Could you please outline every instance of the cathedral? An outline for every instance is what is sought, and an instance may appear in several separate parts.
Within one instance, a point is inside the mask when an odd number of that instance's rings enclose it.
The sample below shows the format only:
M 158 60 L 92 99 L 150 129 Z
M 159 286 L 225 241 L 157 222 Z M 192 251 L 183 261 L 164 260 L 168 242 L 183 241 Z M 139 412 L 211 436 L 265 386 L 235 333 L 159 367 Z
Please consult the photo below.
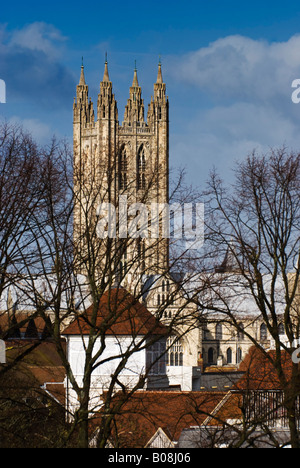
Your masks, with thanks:
M 144 102 L 135 67 L 122 125 L 119 124 L 117 105 L 109 75 L 107 59 L 106 59 L 97 102 L 97 119 L 95 119 L 94 106 L 89 95 L 83 65 L 73 107 L 74 189 L 75 197 L 74 234 L 75 240 L 83 252 L 86 237 L 87 219 L 93 219 L 90 225 L 100 233 L 103 210 L 108 205 L 117 212 L 118 220 L 108 237 L 114 238 L 114 261 L 120 265 L 119 275 L 128 281 L 129 274 L 124 270 L 133 270 L 133 265 L 138 265 L 135 269 L 139 276 L 146 271 L 154 274 L 168 269 L 168 239 L 163 239 L 157 235 L 130 235 L 130 223 L 133 217 L 128 208 L 126 213 L 122 212 L 121 204 L 132 207 L 138 212 L 140 206 L 148 208 L 167 204 L 169 200 L 169 103 L 166 94 L 166 86 L 163 80 L 161 63 L 159 63 L 157 77 L 154 87 L 154 94 L 148 107 L 146 120 Z M 136 228 L 142 230 L 147 222 L 140 215 Z M 107 254 L 107 245 L 106 252 L 102 254 L 105 261 Z M 101 258 L 101 246 L 97 254 Z M 153 209 L 151 213 L 152 219 L 155 215 Z M 127 238 L 127 242 L 117 240 Z M 156 214 L 159 225 L 159 214 Z M 126 215 L 126 223 L 122 222 Z M 103 240 L 103 235 L 98 236 Z
M 74 219 L 74 239 L 80 253 L 85 251 L 87 225 L 99 233 L 99 227 L 102 221 L 99 206 L 112 206 L 116 208 L 114 216 L 118 215 L 119 223 L 114 224 L 113 233 L 106 232 L 108 239 L 111 235 L 114 245 L 111 263 L 117 259 L 117 282 L 134 294 L 138 294 L 151 313 L 159 315 L 167 325 L 180 314 L 186 318 L 194 315 L 196 307 L 181 297 L 178 287 L 170 274 L 169 259 L 169 238 L 162 235 L 162 212 L 156 207 L 166 207 L 169 202 L 169 103 L 163 78 L 161 61 L 159 60 L 154 92 L 147 109 L 147 119 L 136 67 L 134 71 L 122 124 L 118 121 L 118 110 L 106 59 L 97 102 L 97 119 L 95 118 L 94 107 L 89 95 L 83 65 L 73 107 L 74 117 L 73 123 L 74 179 L 75 206 Z M 181 329 L 177 330 L 182 339 L 170 338 L 174 343 L 168 355 L 169 367 L 173 367 L 174 383 L 189 390 L 191 388 L 193 368 L 198 366 L 200 354 L 200 331 L 196 326 L 187 325 L 192 331 L 183 330 L 185 326 L 181 319 Z M 151 220 L 157 219 L 157 230 L 150 230 L 150 235 L 143 235 L 142 224 L 148 228 L 148 220 L 138 216 L 136 236 L 130 236 L 130 228 L 125 229 L 125 235 L 121 231 L 121 213 L 120 202 L 126 197 L 127 204 L 139 211 L 146 206 L 149 210 Z M 100 259 L 99 277 L 103 276 L 104 266 L 110 251 L 107 238 L 100 237 L 99 248 L 95 247 Z M 128 224 L 132 223 L 131 213 L 127 212 Z M 93 242 L 97 243 L 97 234 Z
M 158 223 L 158 234 L 150 236 L 145 235 L 145 224 L 148 231 L 149 220 L 137 215 L 135 219 L 136 235 L 130 236 L 130 226 L 133 222 L 133 212 L 127 211 L 125 228 L 122 219 L 124 211 L 120 202 L 124 200 L 140 214 L 144 206 L 154 211 L 153 207 L 166 206 L 169 202 L 169 103 L 162 74 L 162 66 L 159 60 L 156 80 L 145 120 L 145 107 L 136 67 L 133 72 L 133 79 L 124 113 L 123 123 L 119 123 L 117 103 L 110 78 L 106 59 L 97 102 L 97 118 L 95 118 L 94 106 L 90 97 L 82 65 L 73 108 L 74 192 L 75 196 L 74 213 L 74 242 L 80 255 L 80 270 L 84 275 L 88 269 L 84 259 L 94 253 L 93 265 L 98 265 L 100 279 L 107 271 L 105 266 L 115 264 L 112 269 L 115 275 L 115 282 L 139 297 L 154 316 L 163 311 L 159 316 L 167 326 L 176 317 L 182 318 L 174 328 L 168 343 L 167 367 L 171 386 L 187 390 L 200 387 L 198 376 L 205 369 L 218 372 L 236 371 L 252 343 L 247 333 L 262 343 L 267 349 L 271 344 L 260 320 L 257 308 L 251 299 L 239 305 L 237 312 L 240 323 L 239 330 L 222 323 L 224 317 L 201 310 L 202 320 L 200 325 L 196 301 L 187 301 L 178 282 L 170 272 L 169 240 L 161 235 L 161 212 L 156 212 Z M 113 214 L 103 220 L 103 207 L 113 207 Z M 87 253 L 87 241 L 93 238 L 93 248 Z M 229 272 L 224 266 L 223 277 Z M 105 224 L 113 219 L 112 227 Z M 240 281 L 237 274 L 236 281 Z

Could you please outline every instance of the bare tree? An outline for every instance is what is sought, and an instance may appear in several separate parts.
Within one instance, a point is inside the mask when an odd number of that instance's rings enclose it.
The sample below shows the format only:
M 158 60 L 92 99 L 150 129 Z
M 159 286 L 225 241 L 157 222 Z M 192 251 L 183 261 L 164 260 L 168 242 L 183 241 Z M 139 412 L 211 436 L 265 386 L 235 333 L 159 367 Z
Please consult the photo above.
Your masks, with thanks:
M 40 164 L 40 157 L 37 146 L 29 134 L 24 133 L 21 128 L 9 125 L 5 123 L 0 127 L 0 247 L 1 276 L 0 281 L 1 294 L 15 272 L 17 264 L 20 266 L 20 260 L 22 255 L 21 248 L 29 250 L 31 245 L 30 226 L 31 215 L 37 206 L 40 192 L 40 188 L 37 175 Z
M 195 329 L 198 335 L 199 318 L 194 294 L 186 294 L 183 287 L 188 278 L 182 277 L 180 284 L 174 279 L 173 272 L 182 270 L 182 252 L 173 255 L 171 263 L 166 257 L 158 254 L 161 248 L 165 253 L 172 240 L 161 236 L 146 239 L 143 235 L 149 224 L 138 213 L 128 212 L 128 233 L 126 237 L 118 235 L 124 223 L 118 206 L 116 212 L 115 235 L 100 235 L 101 217 L 98 210 L 99 204 L 117 201 L 111 196 L 115 181 L 108 167 L 88 174 L 88 182 L 73 164 L 73 155 L 66 144 L 53 140 L 49 147 L 38 148 L 39 161 L 33 183 L 36 188 L 34 203 L 28 215 L 24 213 L 22 228 L 26 226 L 26 237 L 30 242 L 25 243 L 12 234 L 19 256 L 13 265 L 15 276 L 14 283 L 23 299 L 23 303 L 31 304 L 26 321 L 36 316 L 44 320 L 47 336 L 55 344 L 56 350 L 65 369 L 67 384 L 76 396 L 77 406 L 67 405 L 68 419 L 71 423 L 70 429 L 65 436 L 65 444 L 76 435 L 79 447 L 88 447 L 90 423 L 99 407 L 99 397 L 94 404 L 94 375 L 105 363 L 117 362 L 107 386 L 100 429 L 98 435 L 98 446 L 103 447 L 107 444 L 114 422 L 113 416 L 121 410 L 120 400 L 112 407 L 113 396 L 118 389 L 126 396 L 122 399 L 122 405 L 126 403 L 138 389 L 144 388 L 150 380 L 160 377 L 154 369 L 160 368 L 161 373 L 166 371 L 166 355 L 174 343 Z M 79 378 L 71 364 L 65 347 L 64 330 L 73 324 L 79 324 L 81 342 L 84 350 L 83 375 Z M 137 377 L 133 385 L 128 386 L 122 379 L 122 374 L 134 356 L 143 351 L 147 354 L 147 365 Z M 114 330 L 120 323 L 127 322 L 127 334 L 131 337 L 125 349 Z M 142 192 L 139 202 L 147 205 L 154 183 L 151 177 Z M 113 355 L 107 356 L 106 351 L 108 337 L 113 335 L 120 346 Z M 131 202 L 135 187 L 127 184 L 123 191 Z M 144 315 L 144 321 L 137 322 L 135 315 L 137 309 Z M 163 286 L 165 292 L 156 300 Z M 104 225 L 104 229 L 109 234 L 110 226 Z M 172 340 L 166 343 L 168 336 L 173 336 Z M 158 225 L 162 215 L 159 211 Z M 145 307 L 150 306 L 151 314 Z
M 299 312 L 300 238 L 300 155 L 287 153 L 285 149 L 279 149 L 261 157 L 253 153 L 244 161 L 237 164 L 235 171 L 235 180 L 230 188 L 225 186 L 216 173 L 212 173 L 207 194 L 207 247 L 213 251 L 231 257 L 225 268 L 216 270 L 204 276 L 210 293 L 200 299 L 202 307 L 220 314 L 219 319 L 234 325 L 238 331 L 245 333 L 252 343 L 260 349 L 276 370 L 281 387 L 284 393 L 284 400 L 290 432 L 292 447 L 299 447 L 299 436 L 296 418 L 296 400 L 299 393 L 299 369 L 296 363 L 292 363 L 292 372 L 288 379 L 284 369 L 281 350 L 286 350 L 292 360 L 296 341 L 299 337 Z M 240 326 L 238 303 L 241 296 L 250 298 L 256 309 L 256 317 L 263 321 L 274 344 L 275 353 L 271 354 L 266 351 L 259 340 Z M 280 325 L 283 321 L 286 339 L 284 340 Z

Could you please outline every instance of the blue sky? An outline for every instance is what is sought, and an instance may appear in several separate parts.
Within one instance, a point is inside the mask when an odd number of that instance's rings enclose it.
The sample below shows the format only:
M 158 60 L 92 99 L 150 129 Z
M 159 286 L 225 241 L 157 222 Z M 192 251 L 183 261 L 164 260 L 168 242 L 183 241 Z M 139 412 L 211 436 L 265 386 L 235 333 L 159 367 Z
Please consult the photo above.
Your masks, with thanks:
M 138 76 L 146 106 L 150 99 L 156 77 L 158 59 L 160 54 L 170 102 L 170 161 L 172 167 L 186 167 L 188 181 L 202 188 L 210 170 L 214 165 L 223 176 L 229 178 L 234 162 L 242 159 L 254 149 L 260 152 L 283 145 L 294 150 L 300 149 L 300 106 L 291 102 L 292 81 L 300 77 L 300 2 L 266 1 L 239 2 L 234 0 L 160 1 L 127 2 L 123 1 L 75 2 L 54 2 L 4 2 L 0 9 L 0 78 L 6 82 L 6 104 L 0 104 L 0 115 L 8 120 L 22 124 L 42 143 L 47 143 L 53 135 L 72 139 L 72 105 L 79 76 L 82 55 L 84 59 L 85 73 L 91 97 L 95 104 L 103 71 L 105 52 L 108 53 L 109 71 L 118 104 L 119 118 L 121 122 L 133 75 L 134 61 L 137 60 Z

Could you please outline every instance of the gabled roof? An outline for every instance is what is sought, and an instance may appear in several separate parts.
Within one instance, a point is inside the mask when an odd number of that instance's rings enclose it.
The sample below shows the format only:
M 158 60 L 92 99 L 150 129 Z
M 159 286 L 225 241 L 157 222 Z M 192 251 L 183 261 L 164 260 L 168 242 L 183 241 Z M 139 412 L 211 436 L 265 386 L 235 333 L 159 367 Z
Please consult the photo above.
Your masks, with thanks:
M 162 335 L 166 336 L 168 333 L 168 329 L 158 321 L 156 317 L 148 311 L 146 307 L 142 304 L 131 294 L 123 288 L 116 287 L 105 292 L 100 299 L 98 305 L 92 305 L 66 328 L 63 333 L 65 335 L 80 335 L 89 334 L 91 329 L 94 328 L 99 332 L 108 335 L 128 335 L 132 336 L 143 335 Z
M 164 431 L 160 428 L 159 427 L 153 436 L 152 436 L 145 446 L 145 448 L 156 448 L 154 447 L 163 448 L 173 448 L 175 447 L 175 443 L 171 441 Z

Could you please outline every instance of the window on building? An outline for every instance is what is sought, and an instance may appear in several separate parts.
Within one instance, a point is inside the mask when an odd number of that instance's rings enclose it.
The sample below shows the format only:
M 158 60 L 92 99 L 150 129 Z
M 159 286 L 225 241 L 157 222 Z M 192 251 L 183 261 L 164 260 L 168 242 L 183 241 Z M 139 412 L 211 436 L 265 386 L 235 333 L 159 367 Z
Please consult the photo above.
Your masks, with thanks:
M 122 189 L 126 189 L 127 185 L 127 156 L 125 147 L 123 146 L 120 152 L 119 159 L 119 189 L 124 190 Z
M 263 341 L 267 340 L 267 328 L 266 324 L 262 323 L 264 324 L 261 324 L 260 329 L 260 340 Z
M 223 334 L 222 328 L 222 324 L 218 323 L 216 326 L 216 339 L 218 340 L 222 340 Z
M 213 364 L 214 362 L 214 350 L 213 348 L 209 348 L 208 351 L 208 364 Z
M 121 257 L 120 265 L 119 269 L 120 279 L 121 281 L 125 276 L 127 272 L 127 252 L 126 248 L 125 248 Z
M 137 190 L 141 190 L 139 189 L 145 190 L 146 188 L 146 173 L 145 175 L 146 168 L 146 164 L 145 153 L 143 145 L 142 145 L 139 150 L 137 160 Z
M 160 340 L 150 345 L 146 350 L 146 369 L 149 375 L 161 375 L 166 374 L 166 340 Z
M 227 354 L 227 364 L 232 364 L 232 350 L 233 349 L 229 348 L 227 350 L 226 356 Z
M 236 359 L 238 365 L 242 360 L 242 349 L 240 348 L 239 347 L 237 351 L 237 355 Z
M 181 341 L 173 337 L 170 337 L 167 342 L 168 353 L 168 357 L 167 362 L 169 366 L 183 366 L 183 346 Z
M 280 323 L 278 327 L 278 334 L 280 335 L 284 335 L 285 333 L 285 328 L 283 324 L 284 323 Z

